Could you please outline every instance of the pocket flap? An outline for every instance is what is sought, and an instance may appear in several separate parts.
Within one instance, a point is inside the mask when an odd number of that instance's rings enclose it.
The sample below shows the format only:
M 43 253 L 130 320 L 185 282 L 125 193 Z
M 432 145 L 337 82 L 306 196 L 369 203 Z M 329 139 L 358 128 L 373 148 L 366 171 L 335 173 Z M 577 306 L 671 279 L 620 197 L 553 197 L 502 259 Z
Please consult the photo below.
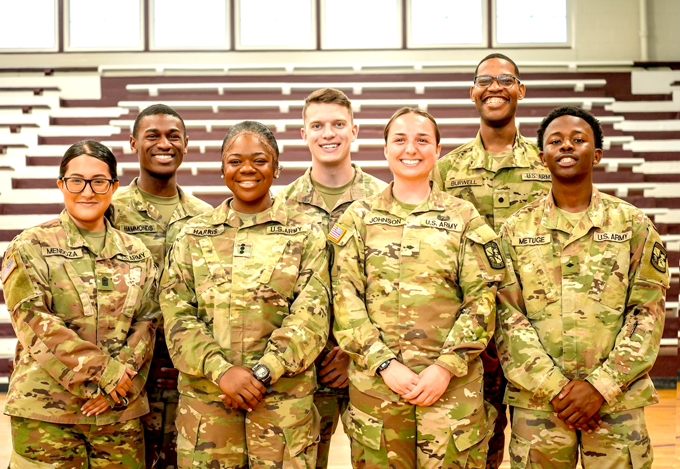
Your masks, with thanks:
M 455 445 L 458 451 L 462 452 L 478 444 L 484 440 L 489 433 L 493 431 L 497 412 L 492 406 L 484 402 L 485 412 L 486 418 L 480 419 L 476 422 L 461 428 L 459 423 L 452 424 L 452 433 Z
M 629 452 L 631 459 L 631 464 L 633 469 L 644 469 L 650 467 L 652 462 L 651 455 L 650 446 L 646 444 L 638 444 L 629 446 Z
M 379 450 L 381 446 L 383 423 L 382 421 L 356 408 L 350 403 L 347 412 L 347 432 L 351 438 L 361 443 L 362 445 L 374 450 Z
M 186 404 L 178 406 L 176 421 L 177 432 L 194 446 L 196 444 L 198 436 L 198 430 L 200 425 L 201 415 L 194 408 Z
M 293 427 L 285 428 L 283 430 L 285 442 L 291 457 L 295 457 L 317 441 L 320 431 L 320 418 L 316 407 L 312 406 L 311 412 L 301 421 Z

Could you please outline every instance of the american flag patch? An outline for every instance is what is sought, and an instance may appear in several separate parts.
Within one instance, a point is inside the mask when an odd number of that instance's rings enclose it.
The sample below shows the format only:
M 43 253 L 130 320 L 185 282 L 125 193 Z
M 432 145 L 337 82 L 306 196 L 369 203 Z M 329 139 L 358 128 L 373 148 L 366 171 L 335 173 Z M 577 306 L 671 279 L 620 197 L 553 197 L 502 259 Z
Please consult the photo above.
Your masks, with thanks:
M 14 257 L 14 254 L 12 254 L 5 264 L 6 265 L 2 268 L 1 275 L 1 280 L 3 285 L 9 276 L 17 266 L 16 261 Z
M 347 231 L 348 229 L 337 223 L 336 222 L 329 232 L 327 236 L 331 241 L 335 243 L 339 243 Z

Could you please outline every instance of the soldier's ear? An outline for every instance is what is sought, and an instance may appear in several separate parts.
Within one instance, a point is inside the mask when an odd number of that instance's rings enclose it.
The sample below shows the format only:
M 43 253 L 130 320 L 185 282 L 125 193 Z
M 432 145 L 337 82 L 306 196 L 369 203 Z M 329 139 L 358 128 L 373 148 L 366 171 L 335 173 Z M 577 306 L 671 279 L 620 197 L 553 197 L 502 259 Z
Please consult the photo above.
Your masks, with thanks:
M 598 148 L 598 149 L 595 150 L 593 161 L 593 166 L 598 165 L 600 162 L 602 158 L 603 154 L 603 150 Z
M 544 152 L 542 151 L 540 151 L 539 154 L 539 156 L 543 165 L 543 166 L 547 167 L 546 161 L 544 156 Z

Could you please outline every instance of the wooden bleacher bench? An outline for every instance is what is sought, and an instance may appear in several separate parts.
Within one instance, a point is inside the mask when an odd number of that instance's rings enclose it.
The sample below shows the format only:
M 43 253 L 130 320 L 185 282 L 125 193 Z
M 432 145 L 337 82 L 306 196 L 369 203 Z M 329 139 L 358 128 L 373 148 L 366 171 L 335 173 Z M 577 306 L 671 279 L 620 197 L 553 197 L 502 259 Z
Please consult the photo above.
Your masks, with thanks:
M 57 96 L 36 96 L 31 94 L 26 96 L 4 95 L 0 95 L 0 107 L 21 109 L 22 108 L 37 108 L 39 107 L 52 109 L 56 109 L 60 107 L 60 98 Z
M 625 144 L 623 148 L 635 153 L 652 152 L 680 152 L 680 139 L 652 140 L 637 140 L 637 139 Z M 680 160 L 680 156 L 679 154 L 678 160 Z
M 314 72 L 319 73 L 383 73 L 396 69 L 417 72 L 440 71 L 452 69 L 474 69 L 477 65 L 477 61 L 432 61 L 428 62 L 366 62 L 300 63 L 273 64 L 189 65 L 160 64 L 156 65 L 102 65 L 98 67 L 99 74 L 103 76 L 112 75 L 124 76 L 129 75 L 139 76 L 140 74 L 161 75 L 196 75 L 209 74 L 226 75 L 231 73 L 240 74 L 247 73 L 266 74 L 283 72 L 289 74 Z M 524 70 L 534 68 L 542 69 L 547 68 L 559 68 L 572 72 L 586 68 L 611 68 L 622 67 L 627 69 L 633 66 L 633 61 L 623 60 L 614 60 L 610 61 L 517 61 L 518 66 Z
M 362 94 L 364 89 L 391 90 L 413 89 L 418 94 L 424 94 L 426 89 L 468 89 L 471 85 L 470 81 L 416 81 L 412 82 L 330 82 L 302 83 L 280 82 L 219 83 L 172 83 L 150 84 L 126 84 L 126 90 L 133 92 L 146 92 L 149 96 L 158 97 L 160 92 L 173 91 L 201 91 L 216 92 L 220 95 L 224 95 L 225 90 L 278 90 L 284 95 L 290 95 L 293 90 L 311 91 L 322 88 L 330 87 L 342 90 L 351 90 L 355 94 Z M 605 79 L 589 79 L 576 78 L 568 79 L 528 80 L 521 82 L 532 88 L 565 88 L 572 89 L 576 92 L 582 92 L 587 87 L 603 87 L 607 84 Z
M 42 128 L 49 126 L 49 116 L 45 114 L 17 114 L 14 113 L 10 114 L 0 114 L 0 126 L 4 127 L 9 126 L 17 126 L 21 127 L 26 126 L 36 126 Z
M 622 119 L 620 122 L 614 123 L 614 129 L 626 132 L 653 132 L 666 131 L 673 132 L 680 131 L 680 119 L 650 120 L 628 120 Z
M 211 132 L 215 128 L 228 128 L 242 121 L 242 119 L 202 119 L 198 120 L 186 119 L 184 121 L 187 129 L 196 128 L 205 128 L 206 132 Z M 300 128 L 303 124 L 301 117 L 300 119 L 258 119 L 259 122 L 271 128 L 275 128 L 277 132 L 283 132 L 289 127 L 293 127 Z M 475 125 L 479 124 L 479 118 L 475 117 L 468 118 L 464 117 L 438 118 L 436 119 L 439 126 L 471 125 Z M 353 120 L 359 127 L 368 126 L 384 127 L 388 119 L 357 118 Z M 516 123 L 519 129 L 522 124 L 539 124 L 544 117 L 516 117 Z M 598 119 L 604 125 L 611 124 L 615 125 L 624 121 L 623 116 L 599 116 Z M 134 120 L 110 120 L 109 125 L 126 128 L 131 132 L 134 124 Z
M 223 100 L 219 101 L 211 100 L 188 100 L 186 101 L 166 101 L 165 104 L 175 109 L 212 109 L 215 114 L 221 109 L 243 109 L 266 108 L 278 108 L 280 112 L 286 113 L 293 109 L 303 108 L 304 102 L 300 100 L 263 100 L 259 101 Z M 469 99 L 356 99 L 352 101 L 352 106 L 355 112 L 360 112 L 362 107 L 388 107 L 396 109 L 406 106 L 416 106 L 426 110 L 431 107 L 445 106 L 454 107 L 473 107 L 474 103 Z M 596 106 L 604 106 L 614 103 L 614 98 L 606 97 L 560 97 L 556 98 L 525 98 L 522 102 L 524 106 L 548 106 L 575 105 L 589 110 Z M 117 106 L 140 111 L 153 103 L 147 101 L 120 101 Z
M 128 113 L 128 109 L 117 107 L 61 107 L 53 109 L 34 109 L 33 114 L 45 114 L 53 118 L 117 118 Z
M 39 137 L 75 137 L 79 140 L 94 137 L 109 137 L 113 135 L 117 135 L 121 133 L 121 128 L 109 125 L 53 125 L 51 126 L 40 129 L 37 133 Z

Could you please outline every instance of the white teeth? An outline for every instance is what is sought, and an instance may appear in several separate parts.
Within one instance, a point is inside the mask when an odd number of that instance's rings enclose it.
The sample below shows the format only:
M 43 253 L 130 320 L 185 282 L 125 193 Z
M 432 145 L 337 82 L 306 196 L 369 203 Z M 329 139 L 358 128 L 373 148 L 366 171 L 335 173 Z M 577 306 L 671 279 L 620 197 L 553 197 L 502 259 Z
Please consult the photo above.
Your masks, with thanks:
M 403 159 L 401 160 L 404 164 L 413 165 L 418 164 L 419 162 L 419 160 L 409 160 Z
M 484 101 L 488 104 L 499 104 L 504 103 L 507 101 L 503 98 L 491 97 L 492 98 L 488 98 Z
M 565 158 L 560 159 L 560 163 L 569 163 L 577 161 L 573 158 L 569 157 L 565 157 Z
M 242 181 L 238 183 L 244 187 L 253 187 L 257 185 L 258 181 Z
M 154 155 L 153 154 L 154 158 L 161 160 L 168 160 L 172 159 L 172 155 Z
M 322 148 L 329 149 L 333 149 L 338 147 L 340 145 L 338 144 L 330 144 L 326 145 L 321 145 Z

